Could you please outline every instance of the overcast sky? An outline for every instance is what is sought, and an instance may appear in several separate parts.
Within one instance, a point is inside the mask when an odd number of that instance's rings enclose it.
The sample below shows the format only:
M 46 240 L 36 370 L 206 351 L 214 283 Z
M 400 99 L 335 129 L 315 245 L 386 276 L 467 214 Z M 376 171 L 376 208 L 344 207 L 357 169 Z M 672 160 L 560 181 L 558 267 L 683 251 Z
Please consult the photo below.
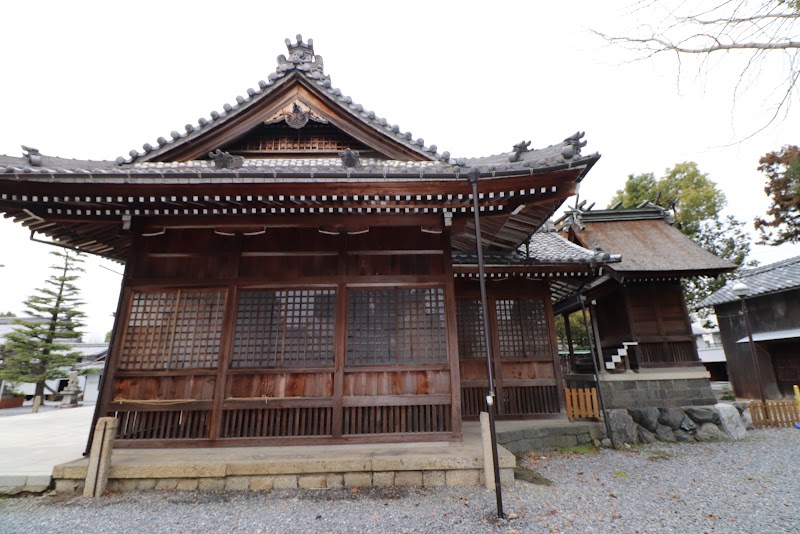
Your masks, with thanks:
M 249 3 L 229 1 L 223 3 L 183 2 L 6 2 L 0 3 L 2 75 L 0 94 L 0 153 L 20 156 L 20 144 L 36 147 L 45 155 L 112 160 L 189 124 L 230 102 L 273 72 L 278 54 L 286 54 L 284 38 L 311 37 L 333 83 L 356 102 L 457 158 L 504 153 L 520 140 L 530 140 L 535 148 L 557 143 L 578 130 L 586 131 L 587 151 L 603 154 L 581 187 L 580 196 L 603 208 L 630 173 L 654 172 L 658 176 L 677 162 L 695 161 L 728 197 L 727 212 L 749 223 L 768 208 L 763 177 L 755 170 L 761 155 L 798 141 L 798 110 L 749 140 L 740 141 L 763 125 L 770 112 L 770 88 L 782 73 L 781 59 L 764 66 L 733 105 L 732 93 L 742 61 L 730 55 L 703 65 L 684 60 L 679 80 L 676 59 L 666 56 L 634 63 L 632 53 L 607 45 L 588 30 L 623 32 L 644 23 L 657 24 L 663 14 L 647 9 L 632 13 L 628 7 L 633 1 L 507 2 L 458 3 L 446 6 L 433 2 L 305 2 L 293 4 Z M 27 230 L 4 219 L 0 224 L 0 311 L 22 312 L 22 302 L 48 276 L 50 246 L 29 242 Z M 88 341 L 98 340 L 111 326 L 119 289 L 121 265 L 90 259 L 81 286 L 89 315 Z M 800 247 L 754 247 L 754 256 L 764 264 L 800 254 Z

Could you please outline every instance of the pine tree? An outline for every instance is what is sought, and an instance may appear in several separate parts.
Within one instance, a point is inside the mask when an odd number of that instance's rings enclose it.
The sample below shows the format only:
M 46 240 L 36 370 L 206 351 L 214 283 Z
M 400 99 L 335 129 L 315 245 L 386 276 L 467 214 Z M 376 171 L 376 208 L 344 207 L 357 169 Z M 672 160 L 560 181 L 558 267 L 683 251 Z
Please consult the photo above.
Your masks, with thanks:
M 61 263 L 50 267 L 57 272 L 45 281 L 45 287 L 36 289 L 36 293 L 24 302 L 28 318 L 15 320 L 16 328 L 6 336 L 4 367 L 0 371 L 0 378 L 11 382 L 36 383 L 35 396 L 43 396 L 46 380 L 65 378 L 68 374 L 62 369 L 78 363 L 80 352 L 70 352 L 71 346 L 66 342 L 72 340 L 80 341 L 79 328 L 83 326 L 81 319 L 86 315 L 77 308 L 83 304 L 78 297 L 79 290 L 74 283 L 79 277 L 78 273 L 84 271 L 79 265 L 84 262 L 77 254 L 65 251 L 52 253 Z

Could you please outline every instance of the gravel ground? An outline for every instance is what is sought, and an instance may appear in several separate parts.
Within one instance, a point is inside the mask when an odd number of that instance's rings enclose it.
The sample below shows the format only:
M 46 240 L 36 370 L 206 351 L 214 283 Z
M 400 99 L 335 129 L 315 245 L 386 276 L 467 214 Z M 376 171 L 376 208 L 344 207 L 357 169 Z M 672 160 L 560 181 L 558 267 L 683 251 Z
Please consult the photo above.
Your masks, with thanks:
M 0 499 L 0 533 L 129 532 L 211 532 L 274 533 L 373 532 L 377 533 L 508 532 L 800 532 L 800 507 L 794 503 L 800 489 L 800 430 L 785 429 L 751 432 L 745 441 L 730 443 L 643 446 L 624 451 L 603 450 L 593 454 L 559 453 L 527 458 L 523 463 L 553 482 L 549 487 L 519 481 L 503 490 L 505 510 L 518 518 L 500 522 L 495 519 L 495 494 L 481 488 L 326 490 L 287 490 L 267 492 L 145 492 L 92 499 L 45 496 Z

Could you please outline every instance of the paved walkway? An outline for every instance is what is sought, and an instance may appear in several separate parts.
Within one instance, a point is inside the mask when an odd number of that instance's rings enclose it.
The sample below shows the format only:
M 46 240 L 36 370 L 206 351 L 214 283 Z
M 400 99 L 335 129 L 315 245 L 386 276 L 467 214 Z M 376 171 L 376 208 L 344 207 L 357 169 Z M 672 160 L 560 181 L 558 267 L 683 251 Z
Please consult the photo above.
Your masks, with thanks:
M 54 410 L 36 414 L 28 413 L 21 415 L 7 416 L 0 418 L 0 493 L 16 493 L 20 491 L 41 491 L 50 485 L 53 467 L 81 457 L 85 449 L 94 410 L 94 405 L 76 408 Z

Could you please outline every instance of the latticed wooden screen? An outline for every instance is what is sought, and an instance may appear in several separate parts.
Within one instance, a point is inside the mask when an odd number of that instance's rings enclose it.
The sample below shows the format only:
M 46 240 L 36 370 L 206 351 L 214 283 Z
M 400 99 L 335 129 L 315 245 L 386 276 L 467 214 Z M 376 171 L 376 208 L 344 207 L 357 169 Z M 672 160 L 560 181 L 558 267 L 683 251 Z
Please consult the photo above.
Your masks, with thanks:
M 131 309 L 120 357 L 120 369 L 161 369 L 212 368 L 217 366 L 225 302 L 226 291 L 221 289 L 138 291 L 132 295 Z
M 325 367 L 334 365 L 334 319 L 335 289 L 307 289 L 287 290 L 259 289 L 240 291 L 238 299 L 236 328 L 231 363 L 233 368 L 250 367 Z
M 348 306 L 347 351 L 346 364 L 350 366 L 359 365 L 438 364 L 447 362 L 444 295 L 442 288 L 350 289 L 348 293 Z
M 457 328 L 459 348 L 459 357 L 463 359 L 468 358 L 481 358 L 486 356 L 485 334 L 484 333 L 481 301 L 477 300 L 457 300 Z
M 500 354 L 500 358 L 530 358 L 546 360 L 552 359 L 551 344 L 545 305 L 543 299 L 496 300 L 496 308 Z

